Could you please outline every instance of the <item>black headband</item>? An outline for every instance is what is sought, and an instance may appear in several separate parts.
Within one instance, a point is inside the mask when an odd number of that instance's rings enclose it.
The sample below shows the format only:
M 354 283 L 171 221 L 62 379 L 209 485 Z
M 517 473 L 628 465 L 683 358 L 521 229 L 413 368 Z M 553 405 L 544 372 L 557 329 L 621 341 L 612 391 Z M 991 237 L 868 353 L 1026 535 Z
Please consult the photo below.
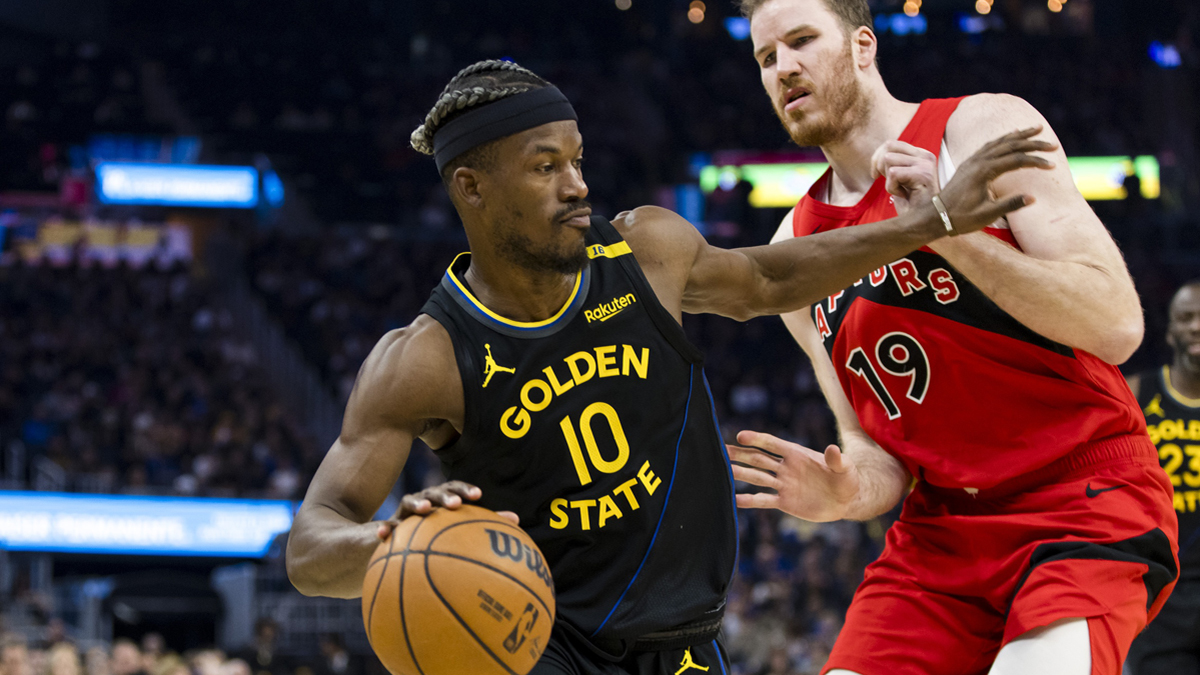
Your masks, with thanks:
M 466 152 L 485 143 L 551 122 L 577 119 L 574 109 L 560 90 L 551 85 L 504 98 L 466 113 L 437 130 L 434 135 L 434 156 L 439 173 L 451 161 Z

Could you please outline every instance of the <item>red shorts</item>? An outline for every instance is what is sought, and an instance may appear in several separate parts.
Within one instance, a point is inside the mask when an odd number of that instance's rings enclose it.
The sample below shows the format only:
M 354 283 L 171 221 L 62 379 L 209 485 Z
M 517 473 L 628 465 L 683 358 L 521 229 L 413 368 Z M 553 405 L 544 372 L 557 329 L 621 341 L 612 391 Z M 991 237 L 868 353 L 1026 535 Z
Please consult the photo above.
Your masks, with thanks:
M 1163 605 L 1177 577 L 1177 522 L 1172 503 L 1172 486 L 1159 464 L 1156 449 L 1145 436 L 1128 436 L 1088 444 L 1046 468 L 971 496 L 961 489 L 939 488 L 920 482 L 907 499 L 899 520 L 889 530 L 883 555 L 867 569 L 825 670 L 843 668 L 865 675 L 957 675 L 986 673 L 1002 646 L 1030 630 L 1067 618 L 1087 618 L 1091 637 L 1093 674 L 1118 675 L 1131 642 Z

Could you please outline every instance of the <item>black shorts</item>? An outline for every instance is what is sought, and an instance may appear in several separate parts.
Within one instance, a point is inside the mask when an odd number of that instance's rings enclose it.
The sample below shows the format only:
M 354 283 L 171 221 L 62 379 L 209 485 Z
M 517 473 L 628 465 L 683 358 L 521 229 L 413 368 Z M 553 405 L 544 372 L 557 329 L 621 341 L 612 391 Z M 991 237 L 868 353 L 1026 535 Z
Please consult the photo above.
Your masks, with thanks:
M 690 647 L 657 651 L 633 652 L 617 662 L 605 659 L 574 639 L 566 636 L 563 631 L 556 629 L 542 657 L 529 675 L 701 675 L 729 675 L 730 670 L 728 658 L 719 638 Z
M 1186 673 L 1200 673 L 1200 579 L 1181 579 L 1157 616 L 1134 641 L 1130 649 L 1126 665 L 1129 675 L 1178 675 Z

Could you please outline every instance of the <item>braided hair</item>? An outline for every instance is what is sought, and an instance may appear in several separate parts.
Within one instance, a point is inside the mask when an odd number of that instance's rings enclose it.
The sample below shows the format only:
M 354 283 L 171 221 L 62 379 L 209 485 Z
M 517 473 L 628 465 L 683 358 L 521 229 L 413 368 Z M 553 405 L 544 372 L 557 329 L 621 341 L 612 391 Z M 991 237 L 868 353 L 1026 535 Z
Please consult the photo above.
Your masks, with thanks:
M 434 136 L 440 128 L 465 112 L 510 96 L 549 86 L 548 82 L 532 72 L 510 61 L 494 60 L 485 60 L 473 64 L 461 70 L 451 79 L 426 117 L 423 124 L 413 131 L 410 141 L 413 148 L 426 155 L 434 155 Z M 442 174 L 444 181 L 460 166 L 483 167 L 490 164 L 493 158 L 492 147 L 494 142 L 485 144 L 464 153 L 444 167 Z

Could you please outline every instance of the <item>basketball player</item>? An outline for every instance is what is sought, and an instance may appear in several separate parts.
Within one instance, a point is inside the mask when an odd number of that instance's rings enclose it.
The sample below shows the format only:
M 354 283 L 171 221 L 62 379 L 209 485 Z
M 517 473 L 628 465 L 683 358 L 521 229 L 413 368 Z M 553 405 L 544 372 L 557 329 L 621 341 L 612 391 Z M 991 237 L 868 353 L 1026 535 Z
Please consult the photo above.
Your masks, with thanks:
M 582 145 L 573 110 L 561 92 L 531 72 L 506 61 L 484 61 L 466 68 L 454 78 L 413 138 L 414 148 L 432 154 L 465 227 L 471 250 L 455 259 L 414 323 L 384 336 L 363 365 L 346 411 L 341 435 L 320 465 L 294 523 L 287 558 L 290 578 L 303 593 L 357 597 L 371 553 L 402 517 L 476 498 L 482 506 L 511 513 L 539 545 L 553 572 L 559 620 L 535 674 L 726 672 L 727 660 L 716 638 L 738 545 L 732 481 L 699 354 L 680 328 L 682 312 L 712 312 L 741 319 L 800 308 L 949 231 L 929 198 L 890 221 L 771 246 L 729 251 L 710 247 L 692 225 L 666 209 L 642 208 L 609 221 L 591 215 L 581 171 Z M 1021 194 L 996 202 L 986 192 L 991 178 L 1018 167 L 1050 167 L 1050 161 L 1026 153 L 1053 148 L 1029 130 L 1004 136 L 967 161 L 942 194 L 956 230 L 969 233 L 1028 202 Z M 395 520 L 369 523 L 399 475 L 415 437 L 435 449 L 449 479 L 455 482 L 405 498 Z
M 1034 194 L 1038 202 L 973 235 L 942 240 L 882 266 L 803 311 L 785 316 L 786 325 L 809 357 L 839 425 L 841 444 L 819 453 L 766 435 L 743 431 L 738 442 L 755 448 L 732 449 L 736 477 L 777 491 L 738 497 L 741 507 L 774 507 L 812 521 L 871 518 L 890 510 L 912 488 L 879 560 L 868 568 L 825 669 L 831 674 L 1118 674 L 1130 643 L 1162 605 L 1177 575 L 1176 534 L 1170 483 L 1161 470 L 1136 402 L 1115 366 L 1136 350 L 1144 329 L 1139 301 L 1118 249 L 1073 184 L 1064 153 L 1056 149 L 1051 172 L 1014 171 L 993 183 L 995 195 Z M 859 228 L 893 215 L 945 184 L 963 158 L 1006 129 L 1041 125 L 1040 139 L 1057 142 L 1042 116 L 1021 98 L 989 94 L 911 104 L 891 97 L 876 66 L 877 45 L 866 0 L 742 0 L 764 86 L 778 116 L 797 145 L 820 147 L 832 166 L 782 222 L 777 241 Z
M 1166 340 L 1174 352 L 1172 364 L 1129 377 L 1129 384 L 1142 409 L 1151 439 L 1157 447 L 1160 460 L 1174 488 L 1174 506 L 1179 522 L 1180 579 L 1158 616 L 1133 643 L 1127 663 L 1131 675 L 1169 675 L 1200 672 L 1200 503 L 1200 346 L 1200 281 L 1193 281 L 1180 288 L 1171 300 Z

